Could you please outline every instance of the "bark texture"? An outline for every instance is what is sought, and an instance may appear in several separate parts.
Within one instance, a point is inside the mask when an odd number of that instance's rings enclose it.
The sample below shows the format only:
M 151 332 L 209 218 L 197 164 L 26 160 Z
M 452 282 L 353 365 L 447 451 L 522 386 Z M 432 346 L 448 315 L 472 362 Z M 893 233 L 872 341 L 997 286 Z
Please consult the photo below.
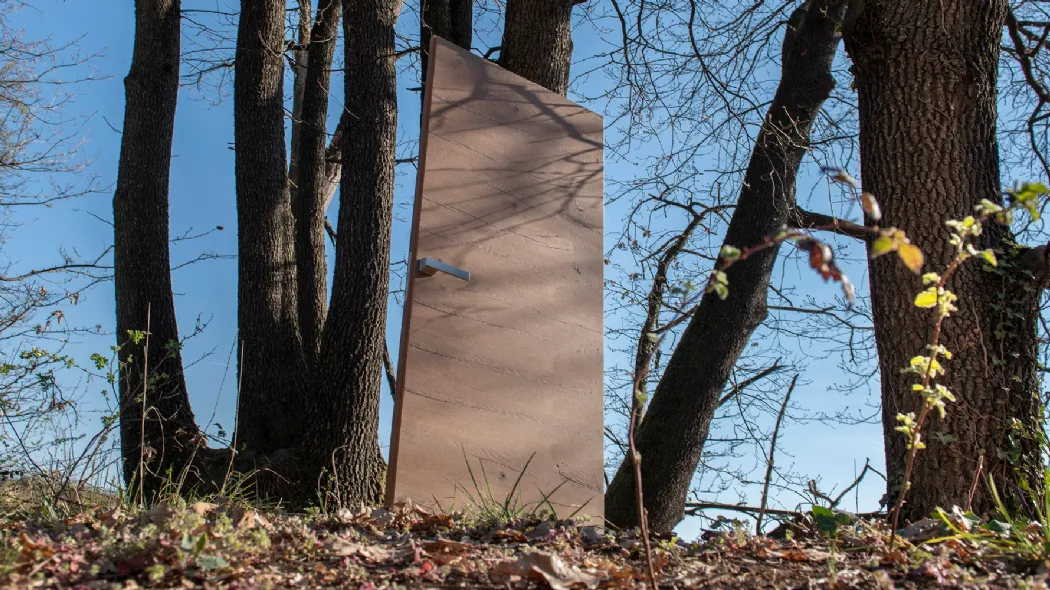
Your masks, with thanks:
M 425 97 L 425 86 L 429 61 L 429 51 L 431 36 L 436 35 L 470 51 L 472 40 L 473 10 L 473 0 L 422 0 L 421 17 L 420 21 L 421 29 L 420 39 L 421 65 L 420 81 L 423 89 L 421 96 Z
M 468 50 L 472 49 L 473 27 L 473 8 L 474 0 L 449 0 L 450 24 L 450 28 L 448 40 L 461 47 Z
M 238 403 L 237 442 L 262 454 L 299 444 L 303 427 L 303 397 L 305 381 L 305 361 L 299 332 L 292 214 L 287 180 L 283 97 L 285 1 L 281 0 L 242 0 L 238 30 L 234 90 L 236 160 L 235 167 L 238 219 L 238 273 L 239 377 L 241 386 Z
M 378 431 L 381 374 L 385 336 L 389 275 L 389 257 L 396 149 L 397 114 L 394 27 L 400 6 L 399 0 L 346 0 L 343 13 L 346 71 L 344 81 L 343 160 L 334 279 L 330 309 L 324 331 L 317 378 L 318 390 L 310 409 L 310 426 L 304 441 L 304 456 L 312 471 L 324 469 L 337 475 L 327 481 L 327 489 L 346 504 L 380 502 L 386 467 L 379 450 Z
M 853 61 L 859 102 L 861 166 L 865 190 L 876 195 L 885 213 L 881 225 L 901 228 L 926 253 L 926 270 L 941 272 L 955 255 L 943 222 L 971 215 L 980 199 L 1002 202 L 996 128 L 999 45 L 1007 9 L 1005 0 L 945 0 L 939 3 L 867 0 L 845 29 L 847 49 Z M 1001 323 L 1000 298 L 1010 288 L 1002 273 L 988 273 L 972 260 L 956 273 L 947 287 L 959 296 L 958 311 L 944 323 L 943 343 L 955 356 L 945 364 L 948 375 L 938 380 L 955 393 L 959 403 L 949 404 L 947 420 L 934 419 L 922 437 L 928 448 L 920 450 L 903 516 L 914 519 L 928 516 L 933 508 L 966 505 L 980 455 L 984 457 L 984 476 L 994 475 L 1004 493 L 1011 494 L 1023 480 L 1029 451 L 1013 453 L 1011 425 L 1016 417 L 1025 430 L 1038 424 L 1032 410 L 1038 406 L 1030 388 L 1034 370 L 1033 327 L 1016 326 L 1011 331 L 1018 339 L 1007 343 L 994 336 Z M 875 333 L 880 363 L 889 496 L 892 502 L 903 482 L 906 438 L 894 430 L 898 413 L 919 412 L 921 398 L 910 390 L 916 376 L 900 373 L 912 356 L 923 354 L 932 333 L 933 315 L 910 304 L 921 287 L 921 279 L 889 256 L 871 262 L 870 277 Z M 987 225 L 977 247 L 1003 248 L 1008 237 L 1007 227 Z M 987 485 L 978 485 L 973 507 L 979 512 L 990 507 Z
M 728 268 L 729 294 L 724 302 L 712 293 L 705 295 L 674 351 L 637 432 L 636 441 L 642 460 L 642 475 L 645 506 L 651 531 L 669 532 L 683 519 L 687 493 L 698 465 L 711 422 L 733 367 L 754 331 L 767 316 L 767 291 L 778 248 L 770 248 Z M 845 0 L 816 0 L 803 4 L 790 18 L 783 45 L 782 78 L 756 142 L 724 243 L 740 248 L 757 245 L 788 222 L 795 203 L 796 174 L 809 142 L 810 128 L 834 86 L 831 65 L 841 39 L 837 30 L 845 11 Z M 605 518 L 619 527 L 636 527 L 639 521 L 634 493 L 635 481 L 631 459 L 625 458 L 606 492 Z
M 296 197 L 293 201 L 295 217 L 295 256 L 298 284 L 299 323 L 307 369 L 312 369 L 316 364 L 326 315 L 328 291 L 327 282 L 328 276 L 324 226 L 326 197 L 330 186 L 327 157 L 327 126 L 330 77 L 342 4 L 341 0 L 321 0 L 310 37 L 302 100 L 301 119 L 298 132 L 297 177 Z
M 158 491 L 169 468 L 177 477 L 198 442 L 196 425 L 189 405 L 181 356 L 176 346 L 179 340 L 171 283 L 168 234 L 169 176 L 179 77 L 180 37 L 180 2 L 176 0 L 136 0 L 135 41 L 130 71 L 125 79 L 126 105 L 116 190 L 113 200 L 116 309 L 118 342 L 121 360 L 132 359 L 120 370 L 120 425 L 124 480 L 136 490 L 141 480 L 143 497 L 149 501 Z M 148 345 L 130 342 L 128 331 L 149 331 Z M 140 474 L 140 457 L 146 461 Z M 148 383 L 143 400 L 144 377 Z
M 567 94 L 572 51 L 571 28 L 571 12 L 575 2 L 571 0 L 507 0 L 504 30 L 500 52 L 499 65 L 512 72 L 563 96 Z
M 420 75 L 421 97 L 425 97 L 425 87 L 429 62 L 429 49 L 432 36 L 436 35 L 450 41 L 452 27 L 450 7 L 451 0 L 421 0 L 420 15 Z
M 298 0 L 297 23 L 297 40 L 290 52 L 293 81 L 293 101 L 291 127 L 291 150 L 288 177 L 290 194 L 294 209 L 299 181 L 298 176 L 299 130 L 301 126 L 303 101 L 305 91 L 308 62 L 308 50 L 310 42 L 311 26 L 311 0 Z

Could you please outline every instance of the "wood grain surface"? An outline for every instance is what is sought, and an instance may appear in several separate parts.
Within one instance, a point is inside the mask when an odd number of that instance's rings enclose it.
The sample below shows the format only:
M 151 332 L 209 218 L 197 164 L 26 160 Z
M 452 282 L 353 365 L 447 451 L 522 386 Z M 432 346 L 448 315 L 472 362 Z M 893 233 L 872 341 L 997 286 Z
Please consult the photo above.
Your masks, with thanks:
M 575 512 L 597 519 L 602 517 L 603 441 L 603 123 L 601 117 L 448 42 L 433 37 L 425 101 L 410 262 L 429 256 L 471 273 L 469 283 L 441 272 L 429 277 L 410 274 L 401 345 L 387 502 L 410 500 L 434 508 L 469 510 L 480 494 L 503 502 L 518 479 L 519 503 L 532 506 L 547 496 L 561 518 Z

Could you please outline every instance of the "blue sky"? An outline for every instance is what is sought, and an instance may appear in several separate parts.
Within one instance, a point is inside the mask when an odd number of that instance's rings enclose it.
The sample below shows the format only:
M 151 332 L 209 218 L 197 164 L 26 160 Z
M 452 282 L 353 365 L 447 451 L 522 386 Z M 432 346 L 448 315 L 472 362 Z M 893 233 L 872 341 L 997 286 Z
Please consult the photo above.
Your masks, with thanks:
M 112 241 L 111 227 L 102 221 L 111 217 L 110 203 L 116 172 L 124 104 L 123 79 L 129 69 L 135 18 L 130 0 L 34 0 L 34 6 L 17 13 L 14 25 L 26 28 L 29 39 L 50 35 L 57 44 L 86 35 L 80 45 L 86 53 L 102 52 L 90 65 L 100 80 L 80 85 L 71 109 L 87 117 L 85 153 L 94 157 L 89 166 L 108 188 L 101 193 L 49 209 L 36 209 L 19 217 L 24 224 L 3 251 L 22 270 L 56 263 L 59 246 L 91 256 L 106 249 Z M 180 95 L 171 170 L 171 236 L 225 227 L 200 239 L 173 244 L 173 266 L 207 251 L 227 255 L 236 254 L 232 102 L 185 87 Z M 232 429 L 236 373 L 229 361 L 236 334 L 236 260 L 206 261 L 175 271 L 173 280 L 181 334 L 190 334 L 198 317 L 209 323 L 201 335 L 187 343 L 185 357 L 191 400 L 199 423 L 207 425 L 215 408 L 215 422 Z M 833 427 L 813 422 L 787 425 L 777 463 L 821 479 L 824 492 L 851 480 L 867 458 L 882 469 L 881 429 L 875 424 Z M 870 409 L 874 398 L 868 385 L 848 396 L 829 388 L 847 380 L 824 345 L 782 337 L 779 343 L 799 357 L 810 357 L 793 400 L 808 409 L 832 413 L 849 407 Z M 111 331 L 115 321 L 111 285 L 95 287 L 65 313 L 70 324 L 101 325 Z M 403 259 L 408 247 L 410 208 L 415 169 L 410 166 L 400 167 L 392 259 Z M 800 269 L 797 257 L 784 254 L 780 280 L 794 286 L 801 297 L 810 296 L 831 306 L 839 287 L 825 284 Z M 418 86 L 415 71 L 400 64 L 405 71 L 399 83 L 401 142 L 413 142 L 419 127 L 419 94 L 407 89 Z M 573 35 L 577 61 L 610 48 L 596 28 L 582 24 Z M 837 191 L 810 171 L 799 193 L 801 201 L 828 202 Z M 68 350 L 82 359 L 93 351 L 105 351 L 114 342 L 111 335 L 77 337 Z M 859 490 L 859 509 L 875 509 L 883 490 L 881 479 L 869 478 Z M 606 210 L 607 245 L 612 248 L 626 212 L 626 203 L 617 203 Z M 846 268 L 863 295 L 866 291 L 862 249 L 852 246 Z M 640 172 L 638 162 L 622 161 L 607 153 L 607 177 L 625 179 Z M 597 93 L 609 81 L 596 73 L 581 82 L 573 98 Z M 396 355 L 401 312 L 392 299 L 388 335 L 391 351 Z M 392 404 L 385 390 L 381 410 L 381 442 L 388 442 Z M 406 35 L 416 36 L 416 15 L 406 11 L 398 28 Z M 626 355 L 607 352 L 606 367 L 623 369 L 631 365 Z M 498 31 L 479 34 L 478 46 L 498 45 Z M 216 8 L 215 0 L 184 0 L 185 7 Z M 801 498 L 788 492 L 777 496 L 787 508 L 794 508 Z M 689 521 L 679 529 L 688 538 L 699 533 L 699 522 Z M 749 502 L 757 502 L 754 485 L 742 491 Z M 609 326 L 620 326 L 626 319 L 614 315 L 607 318 Z M 734 491 L 708 500 L 737 501 Z M 742 465 L 754 465 L 760 458 L 749 455 L 739 460 Z M 415 144 L 405 143 L 404 156 L 415 156 Z M 335 93 L 331 110 L 337 113 L 340 91 Z M 641 158 L 650 147 L 643 146 L 631 159 Z M 332 89 L 341 89 L 341 80 L 335 79 Z M 618 130 L 610 128 L 606 137 L 615 137 Z M 601 113 L 601 105 L 584 104 Z M 336 203 L 329 215 L 334 224 Z

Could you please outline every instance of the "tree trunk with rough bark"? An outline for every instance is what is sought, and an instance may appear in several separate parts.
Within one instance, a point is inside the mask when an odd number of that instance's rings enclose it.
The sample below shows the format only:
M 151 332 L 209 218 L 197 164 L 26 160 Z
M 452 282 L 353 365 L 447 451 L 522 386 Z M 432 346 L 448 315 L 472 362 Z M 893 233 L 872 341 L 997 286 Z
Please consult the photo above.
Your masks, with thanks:
M 302 448 L 310 471 L 324 469 L 337 475 L 325 482 L 325 489 L 346 504 L 380 502 L 386 468 L 379 449 L 378 431 L 381 376 L 386 324 L 397 124 L 394 28 L 401 2 L 397 0 L 346 0 L 343 15 L 346 72 L 344 81 L 343 160 L 334 279 L 330 309 L 325 326 L 317 372 L 317 391 L 310 408 L 310 425 Z
M 567 94 L 572 51 L 571 28 L 571 12 L 575 2 L 571 0 L 507 0 L 505 22 L 498 65 L 512 72 L 563 96 Z
M 449 0 L 450 24 L 450 28 L 448 40 L 457 45 L 469 51 L 472 47 L 473 31 L 473 8 L 474 0 Z
M 307 54 L 307 67 L 303 89 L 301 117 L 299 128 L 297 162 L 298 185 L 293 203 L 295 215 L 295 248 L 298 285 L 299 323 L 308 372 L 316 366 L 326 314 L 328 293 L 327 284 L 328 275 L 324 226 L 326 197 L 330 186 L 327 157 L 327 125 L 330 78 L 342 4 L 341 0 L 321 0 L 311 33 Z
M 1005 0 L 944 0 L 940 3 L 866 0 L 845 28 L 846 46 L 853 61 L 860 117 L 861 170 L 864 189 L 877 197 L 884 213 L 881 226 L 901 228 L 926 255 L 925 272 L 942 272 L 955 254 L 943 222 L 974 214 L 974 206 L 983 199 L 1002 203 L 996 125 L 999 46 L 1007 8 Z M 912 519 L 925 518 L 936 507 L 966 506 L 981 455 L 984 466 L 972 507 L 979 512 L 991 507 L 986 476 L 994 476 L 1002 494 L 1012 497 L 1038 463 L 1028 435 L 1039 429 L 1038 402 L 1034 385 L 1034 326 L 1014 326 L 1007 340 L 995 336 L 1004 323 L 1002 297 L 1024 317 L 1033 317 L 1035 299 L 1014 289 L 1016 272 L 986 272 L 978 261 L 968 261 L 951 279 L 947 288 L 959 296 L 958 311 L 944 322 L 942 342 L 954 355 L 945 365 L 947 375 L 937 380 L 951 390 L 959 401 L 948 404 L 946 420 L 933 419 L 926 429 L 902 516 Z M 932 336 L 933 314 L 911 305 L 921 286 L 921 279 L 891 257 L 880 257 L 869 264 L 875 334 L 880 364 L 889 497 L 892 503 L 903 483 L 907 439 L 895 430 L 897 414 L 918 413 L 922 400 L 911 388 L 916 376 L 901 373 L 913 356 L 923 355 Z M 989 222 L 976 247 L 1002 249 L 1008 245 L 1009 229 Z
M 420 13 L 420 79 L 421 97 L 425 97 L 425 87 L 429 62 L 429 50 L 431 37 L 435 35 L 450 41 L 452 25 L 451 21 L 450 0 L 421 0 Z
M 778 248 L 768 248 L 727 269 L 730 293 L 724 301 L 712 293 L 705 294 L 669 361 L 635 437 L 641 457 L 644 498 L 650 531 L 669 532 L 684 518 L 685 502 L 714 414 L 733 367 L 753 333 L 767 315 L 767 291 Z M 724 243 L 741 249 L 759 244 L 787 223 L 795 204 L 796 175 L 809 142 L 810 128 L 835 84 L 830 69 L 839 44 L 838 28 L 845 10 L 845 0 L 817 0 L 803 4 L 792 16 L 785 34 L 781 81 L 756 142 Z M 616 526 L 631 527 L 639 525 L 633 465 L 626 457 L 606 492 L 605 517 Z
M 238 297 L 239 355 L 238 444 L 263 454 L 300 443 L 304 413 L 305 360 L 299 330 L 292 213 L 287 178 L 283 96 L 285 2 L 281 0 L 242 0 L 238 30 L 234 85 L 235 169 L 238 218 Z
M 311 28 L 311 0 L 298 0 L 297 29 L 298 38 L 295 47 L 290 51 L 293 80 L 293 93 L 291 127 L 291 149 L 288 176 L 289 188 L 294 209 L 299 184 L 298 173 L 299 134 L 302 118 L 303 99 L 305 94 L 306 77 L 308 72 L 308 58 Z
M 113 201 L 116 310 L 120 361 L 131 360 L 120 367 L 120 424 L 124 479 L 132 489 L 140 489 L 147 501 L 159 491 L 169 470 L 177 477 L 200 441 L 186 390 L 171 283 L 168 233 L 169 177 L 179 78 L 180 38 L 180 2 L 176 0 L 136 0 L 135 5 L 136 24 L 132 66 L 125 80 L 126 106 L 116 189 Z M 149 332 L 148 339 L 135 344 L 128 331 Z
M 429 51 L 431 37 L 435 35 L 456 44 L 465 49 L 470 50 L 472 41 L 473 9 L 473 0 L 422 0 L 420 41 L 421 67 L 420 77 L 421 85 L 421 96 L 425 96 L 425 84 L 429 60 Z

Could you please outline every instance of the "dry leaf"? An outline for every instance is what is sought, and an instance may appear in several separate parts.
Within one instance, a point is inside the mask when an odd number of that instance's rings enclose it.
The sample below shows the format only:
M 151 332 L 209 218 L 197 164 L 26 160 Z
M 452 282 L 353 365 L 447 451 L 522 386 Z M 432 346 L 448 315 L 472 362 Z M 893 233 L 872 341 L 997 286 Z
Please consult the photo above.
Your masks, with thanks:
M 271 525 L 267 519 L 254 510 L 237 507 L 230 510 L 228 514 L 235 527 L 242 530 L 250 530 L 259 527 L 266 529 L 271 528 Z
M 340 508 L 335 511 L 334 515 L 334 519 L 338 522 L 345 525 L 358 525 L 364 523 L 369 517 L 370 511 L 363 506 L 353 510 L 346 508 Z
M 568 565 L 557 555 L 540 552 L 524 554 L 516 560 L 510 560 L 499 563 L 490 570 L 491 575 L 501 579 L 506 579 L 512 576 L 517 576 L 523 579 L 546 582 L 554 590 L 567 590 L 577 588 L 583 588 L 592 589 L 597 587 L 600 581 L 598 577 L 584 572 L 574 566 Z
M 395 517 L 393 513 L 385 508 L 377 508 L 370 513 L 370 517 L 374 522 L 375 526 L 382 529 L 390 526 L 395 522 Z
M 495 541 L 502 541 L 514 543 L 527 543 L 529 540 L 527 536 L 521 531 L 514 529 L 501 529 L 491 533 L 490 538 Z
M 924 257 L 922 251 L 916 246 L 912 244 L 901 243 L 898 247 L 898 254 L 904 264 L 911 270 L 917 274 L 921 272 L 922 267 L 924 263 Z
M 881 209 L 874 195 L 863 191 L 860 197 L 862 208 L 872 220 L 878 222 L 881 218 Z
M 792 548 L 773 553 L 774 555 L 786 560 L 792 561 L 809 562 L 825 562 L 832 557 L 831 553 L 814 549 L 802 548 Z
M 387 548 L 375 545 L 365 545 L 347 540 L 337 536 L 331 544 L 331 549 L 334 554 L 340 556 L 356 556 L 361 557 L 373 562 L 380 562 L 389 559 L 394 553 Z
M 205 502 L 197 502 L 192 505 L 191 508 L 197 515 L 203 517 L 217 509 L 218 505 L 213 503 Z
M 423 544 L 423 548 L 433 561 L 441 565 L 447 565 L 461 561 L 465 557 L 473 550 L 477 548 L 475 545 L 442 539 L 437 541 L 429 542 Z
M 584 526 L 580 531 L 580 535 L 585 544 L 595 544 L 604 543 L 606 540 L 598 531 L 595 526 Z
M 177 513 L 171 506 L 164 504 L 159 504 L 145 512 L 147 517 L 153 524 L 162 524 Z

